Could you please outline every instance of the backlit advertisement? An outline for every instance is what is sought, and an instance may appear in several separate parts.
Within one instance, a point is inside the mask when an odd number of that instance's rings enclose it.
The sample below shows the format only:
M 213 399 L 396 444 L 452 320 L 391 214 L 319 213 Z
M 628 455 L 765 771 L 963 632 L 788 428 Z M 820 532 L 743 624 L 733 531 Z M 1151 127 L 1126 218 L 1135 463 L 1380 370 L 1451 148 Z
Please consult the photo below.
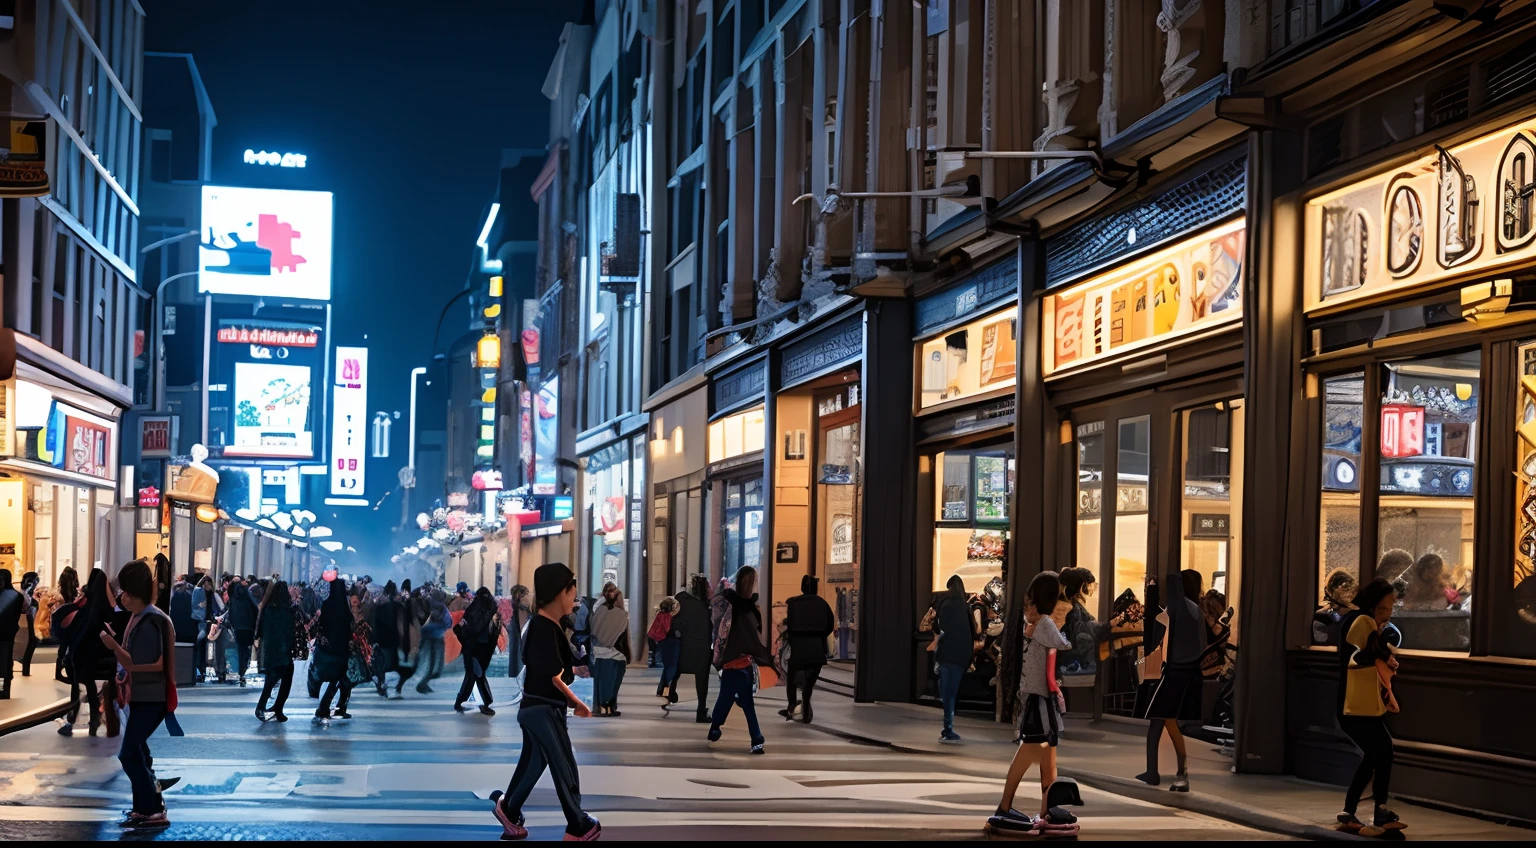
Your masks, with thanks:
M 115 423 L 67 405 L 55 401 L 44 438 L 48 461 L 54 466 L 66 471 L 109 480 L 115 479 L 112 451 L 112 440 L 116 427 Z
M 236 362 L 234 369 L 233 399 L 234 409 L 233 442 L 224 449 L 225 456 L 252 456 L 306 458 L 313 456 L 313 443 L 311 427 L 311 385 L 312 369 L 306 366 L 258 362 Z
M 329 300 L 331 295 L 333 232 L 333 197 L 331 192 L 264 189 L 222 186 L 203 186 L 199 288 L 203 293 L 287 299 Z
M 332 424 L 330 458 L 330 491 L 332 496 L 358 498 L 365 494 L 366 437 L 369 427 L 367 412 L 367 379 L 368 349 L 361 347 L 345 347 L 337 346 L 332 393 Z
M 558 396 L 558 377 L 553 377 L 540 388 L 535 401 L 535 472 L 532 493 L 538 495 L 556 495 L 558 480 L 555 463 L 559 443 L 557 426 Z

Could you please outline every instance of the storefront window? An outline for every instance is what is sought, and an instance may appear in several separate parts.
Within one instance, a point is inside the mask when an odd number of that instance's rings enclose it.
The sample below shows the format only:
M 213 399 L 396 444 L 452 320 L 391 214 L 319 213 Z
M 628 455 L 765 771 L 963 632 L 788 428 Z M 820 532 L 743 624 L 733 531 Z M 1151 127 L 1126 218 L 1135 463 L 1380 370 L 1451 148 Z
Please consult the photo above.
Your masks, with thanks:
M 1100 546 L 1103 499 L 1104 451 L 1104 421 L 1079 424 L 1076 429 L 1077 475 L 1075 566 L 1091 571 L 1097 580 L 1100 573 Z
M 940 452 L 934 465 L 941 471 L 936 480 L 937 508 L 934 545 L 933 590 L 943 592 L 950 577 L 956 575 L 961 577 L 968 592 L 979 593 L 991 582 L 1003 578 L 1008 538 L 1008 509 L 1014 484 L 1015 464 L 1011 449 Z
M 922 343 L 919 352 L 919 373 L 921 381 L 920 409 L 1014 385 L 1016 375 L 1016 307 L 1010 307 Z
M 765 437 L 764 408 L 760 407 L 723 418 L 709 424 L 709 463 L 718 462 L 738 456 L 763 450 Z
M 1140 593 L 1147 571 L 1147 565 L 1151 423 L 1147 415 L 1118 421 L 1118 445 L 1114 534 L 1114 592 L 1119 593 L 1129 588 Z
M 724 574 L 730 575 L 743 565 L 761 567 L 761 531 L 764 515 L 762 477 L 741 481 L 727 481 L 724 485 L 724 523 L 726 528 L 724 547 Z
M 1235 399 L 1183 411 L 1181 417 L 1183 436 L 1182 536 L 1181 551 L 1182 568 L 1199 571 L 1206 593 L 1200 604 L 1215 632 L 1226 611 L 1237 607 L 1241 549 L 1241 513 L 1233 506 L 1242 504 L 1243 432 L 1243 401 Z
M 1360 477 L 1364 414 L 1364 373 L 1355 372 L 1324 378 L 1322 382 L 1323 401 L 1321 491 L 1320 499 L 1318 608 L 1312 629 L 1313 644 L 1333 644 L 1337 642 L 1336 624 L 1358 589 L 1361 539 Z
M 834 610 L 837 623 L 833 638 L 833 657 L 840 660 L 856 660 L 858 648 L 857 606 L 860 581 L 859 554 L 861 495 L 858 461 L 861 449 L 860 386 L 855 382 L 838 387 L 835 391 L 815 395 L 813 410 L 818 434 L 813 478 L 817 491 L 816 534 L 822 579 L 820 590 Z
M 1394 618 L 1403 634 L 1403 648 L 1466 651 L 1469 647 L 1474 528 L 1473 488 L 1478 418 L 1480 355 L 1475 351 L 1386 365 L 1380 411 L 1380 474 L 1376 576 L 1393 581 L 1399 589 L 1399 609 Z
M 1515 614 L 1526 626 L 1536 626 L 1536 341 L 1521 344 L 1518 351 L 1519 379 L 1517 411 L 1515 533 L 1515 559 L 1513 579 Z

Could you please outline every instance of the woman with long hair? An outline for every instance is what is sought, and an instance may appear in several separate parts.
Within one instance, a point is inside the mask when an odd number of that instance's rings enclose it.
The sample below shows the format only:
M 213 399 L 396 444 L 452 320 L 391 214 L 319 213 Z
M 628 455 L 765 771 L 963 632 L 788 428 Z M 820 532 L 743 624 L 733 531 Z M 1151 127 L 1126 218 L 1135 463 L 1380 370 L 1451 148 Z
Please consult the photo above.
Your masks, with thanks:
M 329 592 L 320 608 L 314 660 L 318 679 L 326 684 L 313 720 L 318 724 L 324 724 L 333 718 L 350 719 L 347 707 L 353 686 L 348 677 L 348 666 L 355 623 L 345 581 L 338 576 L 330 582 Z M 330 707 L 339 692 L 340 697 L 334 713 Z
M 620 715 L 617 705 L 618 694 L 629 658 L 627 642 L 629 619 L 621 591 L 614 582 L 608 582 L 603 589 L 603 597 L 593 611 L 591 626 L 592 636 L 592 655 L 594 659 L 594 705 L 597 715 L 615 717 Z
M 1389 683 L 1399 664 L 1385 635 L 1397 598 L 1395 586 L 1380 576 L 1361 587 L 1351 604 L 1354 609 L 1344 618 L 1338 657 L 1339 676 L 1337 708 L 1340 728 L 1360 750 L 1363 758 L 1346 792 L 1344 807 L 1337 817 L 1342 830 L 1377 837 L 1387 831 L 1405 828 L 1395 813 L 1386 806 L 1394 757 L 1394 742 L 1383 718 L 1387 712 L 1397 712 L 1397 703 Z M 1357 818 L 1357 808 L 1368 782 L 1372 785 L 1375 804 L 1370 825 Z
M 476 592 L 459 623 L 454 629 L 462 647 L 465 668 L 464 677 L 454 703 L 454 710 L 465 713 L 464 703 L 473 688 L 478 687 L 481 701 L 480 712 L 488 717 L 496 714 L 491 707 L 493 699 L 487 680 L 487 670 L 497 642 L 501 624 L 495 601 L 489 589 L 482 586 Z
M 748 725 L 752 754 L 764 754 L 764 741 L 755 711 L 754 691 L 757 683 L 756 668 L 773 666 L 772 656 L 761 640 L 762 614 L 757 604 L 757 570 L 750 566 L 742 566 L 737 572 L 731 588 L 725 589 L 716 599 L 713 606 L 714 664 L 720 671 L 720 692 L 713 711 L 708 736 L 710 742 L 718 741 L 722 735 L 722 727 L 733 705 L 741 708 Z
M 85 588 L 76 601 L 74 614 L 63 635 L 69 642 L 61 648 L 67 652 L 70 664 L 71 708 L 65 724 L 57 731 L 62 735 L 70 735 L 79 716 L 82 687 L 86 697 L 89 735 L 96 736 L 102 717 L 101 703 L 97 680 L 111 680 L 115 674 L 115 662 L 99 638 L 111 615 L 112 605 L 106 573 L 100 569 L 92 569 Z
M 1207 646 L 1205 622 L 1197 602 L 1202 592 L 1202 575 L 1197 571 L 1186 569 L 1168 574 L 1163 584 L 1168 594 L 1166 612 L 1168 623 L 1163 635 L 1162 668 L 1158 682 L 1149 697 L 1142 717 L 1149 721 L 1146 744 L 1146 771 L 1136 778 L 1154 787 L 1160 783 L 1158 760 L 1160 741 L 1165 730 L 1172 739 L 1177 758 L 1177 770 L 1171 791 L 1189 792 L 1186 743 L 1179 726 L 1180 721 L 1194 721 L 1200 718 L 1203 683 L 1200 662 Z
M 66 566 L 59 574 L 57 589 L 64 604 L 72 604 L 79 595 L 80 585 L 77 572 L 73 566 Z
M 674 596 L 680 606 L 672 624 L 680 634 L 681 647 L 679 652 L 678 675 L 690 675 L 694 676 L 697 701 L 696 723 L 706 723 L 710 721 L 708 702 L 709 679 L 712 675 L 712 663 L 710 622 L 710 588 L 708 578 L 703 574 L 694 574 L 690 579 L 688 588 Z
M 270 718 L 279 722 L 287 722 L 283 709 L 290 692 L 294 670 L 294 661 L 303 651 L 305 646 L 297 637 L 297 616 L 287 583 L 280 579 L 271 580 L 258 612 L 259 661 L 265 676 L 263 688 L 255 709 L 256 718 L 264 722 L 270 719 L 265 705 L 276 683 L 278 691 L 277 697 L 270 711 Z

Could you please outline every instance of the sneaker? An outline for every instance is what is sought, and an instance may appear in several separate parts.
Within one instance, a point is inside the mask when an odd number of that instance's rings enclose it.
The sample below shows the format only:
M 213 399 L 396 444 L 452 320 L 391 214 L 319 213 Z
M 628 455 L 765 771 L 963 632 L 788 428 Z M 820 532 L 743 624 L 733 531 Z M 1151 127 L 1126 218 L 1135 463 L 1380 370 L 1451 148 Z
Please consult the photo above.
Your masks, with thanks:
M 952 730 L 944 730 L 939 737 L 939 741 L 944 742 L 956 742 L 961 741 L 962 738 Z
M 1347 832 L 1357 832 L 1365 826 L 1358 818 L 1354 812 L 1342 811 L 1335 816 L 1340 830 Z
M 1175 777 L 1173 782 L 1170 787 L 1170 791 L 1177 792 L 1189 792 L 1189 782 L 1187 773 L 1183 772 L 1179 772 Z
M 1406 828 L 1406 825 L 1402 823 L 1396 813 L 1383 806 L 1378 806 L 1375 811 L 1374 818 L 1374 825 L 1385 830 L 1401 830 Z
M 711 722 L 711 719 L 707 711 L 703 710 L 699 710 L 696 714 L 696 723 L 703 723 L 707 724 Z
M 330 719 L 330 715 L 322 712 L 317 712 L 312 719 L 312 724 L 321 725 L 328 723 Z
M 577 835 L 566 832 L 562 841 L 598 841 L 601 837 L 601 826 L 599 820 L 589 817 L 590 826 L 584 834 Z
M 416 686 L 416 691 L 421 694 L 429 694 L 434 691 L 428 686 L 422 685 Z
M 493 716 L 497 713 L 489 706 L 482 705 L 479 709 L 480 713 L 486 716 Z
M 763 743 L 759 742 L 752 745 L 749 753 L 753 755 L 760 755 L 765 754 L 765 748 Z
M 255 715 L 258 719 L 260 721 L 264 723 L 269 720 L 266 711 L 261 707 L 259 706 L 255 708 Z
M 711 725 L 707 735 L 708 741 L 712 743 L 719 741 L 722 735 L 721 727 Z
M 525 839 L 528 835 L 525 825 L 525 819 L 521 814 L 514 816 L 506 809 L 501 800 L 505 794 L 500 790 L 495 790 L 490 797 L 493 803 L 493 813 L 498 821 L 502 824 L 504 831 L 500 839 L 505 840 L 518 840 Z
M 280 712 L 272 713 L 272 718 L 279 723 L 283 723 L 288 721 L 288 717 L 284 714 Z
M 467 712 L 467 708 L 461 703 L 455 703 L 452 708 L 457 712 L 462 714 Z
M 72 736 L 73 727 L 72 723 L 68 722 L 64 722 L 57 730 L 58 735 L 65 736 Z
M 345 711 L 339 710 L 333 713 L 332 718 L 338 720 L 348 720 L 352 719 L 351 714 Z
M 1037 828 L 1036 822 L 1032 818 L 1022 815 L 1010 810 L 1008 815 L 995 815 L 987 819 L 987 829 L 1017 834 L 1025 834 L 1034 832 Z

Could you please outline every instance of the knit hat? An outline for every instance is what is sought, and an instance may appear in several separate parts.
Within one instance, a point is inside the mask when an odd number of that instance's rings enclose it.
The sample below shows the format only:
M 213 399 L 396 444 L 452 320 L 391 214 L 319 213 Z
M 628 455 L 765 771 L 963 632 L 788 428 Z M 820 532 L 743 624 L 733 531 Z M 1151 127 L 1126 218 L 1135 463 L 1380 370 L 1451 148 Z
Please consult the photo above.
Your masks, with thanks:
M 534 589 L 536 605 L 541 608 L 556 599 L 561 593 L 575 585 L 575 576 L 564 563 L 553 562 L 538 566 L 534 574 Z
M 462 593 L 467 592 L 469 588 L 467 582 L 459 581 L 456 587 L 457 592 Z

